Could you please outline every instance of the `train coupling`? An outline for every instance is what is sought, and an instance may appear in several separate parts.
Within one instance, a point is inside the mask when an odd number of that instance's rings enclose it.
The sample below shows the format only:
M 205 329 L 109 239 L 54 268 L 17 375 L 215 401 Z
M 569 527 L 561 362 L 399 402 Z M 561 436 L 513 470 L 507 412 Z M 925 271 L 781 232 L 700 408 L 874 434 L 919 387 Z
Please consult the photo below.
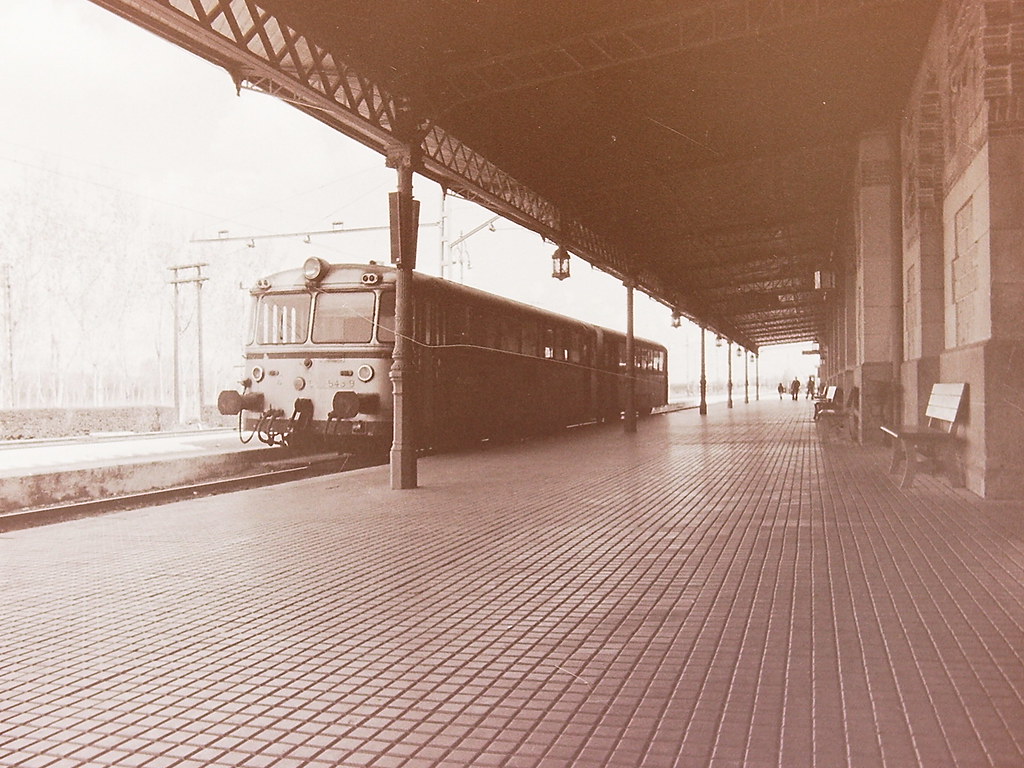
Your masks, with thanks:
M 234 390 L 227 390 L 219 392 L 217 403 L 219 413 L 223 415 L 237 415 L 243 411 L 262 412 L 264 407 L 264 398 L 263 393 L 251 392 L 244 392 L 240 393 Z

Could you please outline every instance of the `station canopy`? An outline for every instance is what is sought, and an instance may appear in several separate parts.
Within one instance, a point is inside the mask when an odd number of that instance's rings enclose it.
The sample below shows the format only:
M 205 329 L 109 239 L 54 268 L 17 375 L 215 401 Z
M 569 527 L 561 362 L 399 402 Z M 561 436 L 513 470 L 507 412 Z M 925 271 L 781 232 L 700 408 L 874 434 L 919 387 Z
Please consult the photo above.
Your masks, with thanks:
M 518 222 L 697 322 L 753 350 L 764 344 L 819 340 L 823 332 L 828 287 L 851 228 L 855 140 L 865 131 L 896 128 L 940 3 L 931 0 L 92 0 L 228 70 L 238 86 L 270 92 L 383 154 L 410 145 L 422 150 L 415 170 L 454 192 Z

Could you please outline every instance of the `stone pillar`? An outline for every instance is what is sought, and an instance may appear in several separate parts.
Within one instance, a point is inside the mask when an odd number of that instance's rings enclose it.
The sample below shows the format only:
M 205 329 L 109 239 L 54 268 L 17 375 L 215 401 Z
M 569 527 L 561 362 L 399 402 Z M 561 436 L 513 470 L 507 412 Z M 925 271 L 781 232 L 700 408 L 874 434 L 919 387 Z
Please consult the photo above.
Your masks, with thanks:
M 1018 95 L 1016 103 L 1016 130 L 1003 130 L 990 124 L 989 163 L 989 189 L 990 211 L 989 249 L 991 336 L 985 345 L 983 404 L 985 423 L 985 457 L 984 480 L 986 498 L 1024 498 L 1024 453 L 1021 442 L 1024 432 L 1024 96 Z
M 852 249 L 844 257 L 842 264 L 844 274 L 840 329 L 842 348 L 842 359 L 841 382 L 845 392 L 850 393 L 855 385 L 854 373 L 859 357 L 855 328 L 857 323 L 857 288 L 858 282 L 857 259 Z M 855 236 L 852 229 L 849 233 L 851 244 Z M 859 400 L 854 406 L 859 409 Z M 855 434 L 859 439 L 859 428 Z
M 894 167 L 894 140 L 888 132 L 876 131 L 863 136 L 858 147 L 858 162 L 855 174 L 854 223 L 854 239 L 856 274 L 856 348 L 858 353 L 854 379 L 860 395 L 858 433 L 861 442 L 882 442 L 880 426 L 894 420 L 895 382 L 896 367 L 902 355 L 901 288 L 900 276 L 902 259 Z
M 939 380 L 939 361 L 943 348 L 944 307 L 943 290 L 943 222 L 942 207 L 943 185 L 943 143 L 942 102 L 939 74 L 942 65 L 933 52 L 925 57 L 903 124 L 901 149 L 903 230 L 903 339 L 900 375 L 899 421 L 908 424 L 921 424 L 932 385 Z

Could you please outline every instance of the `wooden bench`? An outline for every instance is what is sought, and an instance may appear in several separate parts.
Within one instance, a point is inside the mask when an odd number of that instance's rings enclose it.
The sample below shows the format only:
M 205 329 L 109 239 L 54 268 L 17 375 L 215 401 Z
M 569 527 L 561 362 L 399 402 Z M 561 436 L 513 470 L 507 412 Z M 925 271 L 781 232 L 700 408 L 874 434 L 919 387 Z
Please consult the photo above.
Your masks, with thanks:
M 839 405 L 841 406 L 842 392 L 841 388 L 834 386 L 828 386 L 825 390 L 824 395 L 814 401 L 814 420 L 818 420 L 821 412 L 826 409 L 832 409 L 836 407 L 836 402 L 837 392 L 840 401 Z
M 967 394 L 967 383 L 937 383 L 932 386 L 925 414 L 927 422 L 924 426 L 881 426 L 882 431 L 894 439 L 892 458 L 888 471 L 895 472 L 901 460 L 906 462 L 900 488 L 909 488 L 918 469 L 918 452 L 944 467 L 952 485 L 958 487 L 964 484 L 957 448 L 960 440 L 956 432 L 957 421 Z
M 824 430 L 823 439 L 830 439 L 838 437 L 844 432 L 849 439 L 856 440 L 856 419 L 859 400 L 859 388 L 854 386 L 844 400 L 844 391 L 842 387 L 837 387 L 830 403 L 822 403 L 816 410 L 814 418 L 822 425 Z

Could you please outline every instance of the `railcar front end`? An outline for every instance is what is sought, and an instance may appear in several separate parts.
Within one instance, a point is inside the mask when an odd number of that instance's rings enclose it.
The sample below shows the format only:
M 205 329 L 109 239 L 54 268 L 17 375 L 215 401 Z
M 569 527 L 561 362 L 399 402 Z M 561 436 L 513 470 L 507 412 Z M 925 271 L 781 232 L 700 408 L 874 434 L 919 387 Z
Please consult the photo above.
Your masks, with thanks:
M 301 270 L 288 270 L 260 280 L 251 291 L 252 303 L 243 363 L 245 367 L 240 391 L 227 389 L 219 394 L 218 409 L 224 415 L 238 415 L 240 433 L 246 441 L 254 436 L 269 445 L 309 446 L 318 442 L 369 449 L 384 449 L 390 444 L 392 428 L 392 403 L 389 373 L 394 342 L 394 271 L 375 265 L 331 265 L 318 258 L 308 259 Z

